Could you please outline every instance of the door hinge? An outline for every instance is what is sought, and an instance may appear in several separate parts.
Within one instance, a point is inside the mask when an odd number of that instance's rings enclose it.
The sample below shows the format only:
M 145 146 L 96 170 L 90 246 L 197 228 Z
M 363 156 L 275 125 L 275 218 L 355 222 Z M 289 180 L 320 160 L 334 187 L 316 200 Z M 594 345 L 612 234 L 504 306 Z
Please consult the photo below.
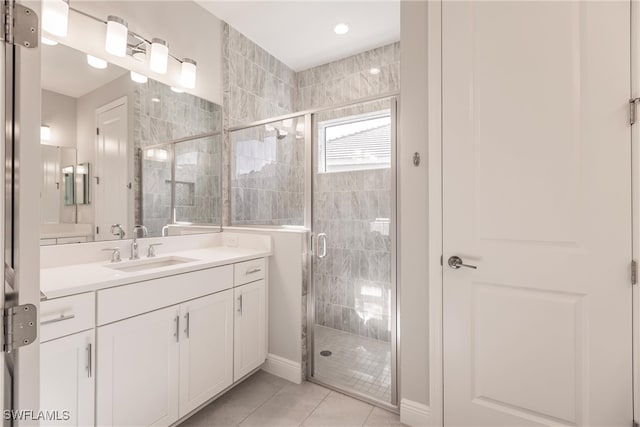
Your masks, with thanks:
M 630 125 L 634 125 L 636 121 L 637 115 L 637 104 L 640 100 L 640 98 L 633 98 L 629 100 L 629 121 Z
M 3 318 L 4 322 L 3 327 L 3 351 L 9 353 L 16 349 L 30 344 L 35 341 L 37 334 L 37 310 L 34 304 L 24 304 L 4 309 Z
M 96 135 L 100 135 L 100 131 L 99 128 L 96 128 Z
M 632 260 L 631 263 L 631 283 L 632 285 L 636 285 L 638 280 L 638 263 L 636 260 Z
M 27 48 L 38 48 L 39 40 L 38 30 L 39 26 L 38 17 L 35 11 L 21 4 L 16 3 L 14 0 L 2 1 L 2 13 L 4 28 L 3 35 L 3 39 L 6 43 L 23 46 Z

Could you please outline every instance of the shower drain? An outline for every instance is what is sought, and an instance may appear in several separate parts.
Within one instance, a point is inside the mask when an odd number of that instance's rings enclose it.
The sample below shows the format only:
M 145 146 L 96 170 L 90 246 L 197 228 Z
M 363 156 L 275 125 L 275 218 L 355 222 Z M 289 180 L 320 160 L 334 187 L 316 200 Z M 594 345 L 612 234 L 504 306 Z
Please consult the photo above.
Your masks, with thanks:
M 332 354 L 332 352 L 328 350 L 324 350 L 320 352 L 320 355 L 325 356 L 331 356 Z

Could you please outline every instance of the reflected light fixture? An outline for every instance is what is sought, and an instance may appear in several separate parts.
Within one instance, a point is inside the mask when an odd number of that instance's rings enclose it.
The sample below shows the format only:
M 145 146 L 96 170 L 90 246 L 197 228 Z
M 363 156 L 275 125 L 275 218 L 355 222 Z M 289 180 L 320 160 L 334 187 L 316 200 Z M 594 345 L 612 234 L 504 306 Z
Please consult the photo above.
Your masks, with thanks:
M 97 57 L 87 54 L 87 63 L 92 67 L 98 69 L 106 69 L 107 67 L 107 61 Z
M 47 125 L 41 125 L 41 141 L 50 141 L 51 137 L 51 131 L 49 126 Z
M 334 32 L 339 35 L 343 35 L 349 32 L 349 26 L 345 23 L 338 23 L 334 28 Z
M 125 57 L 127 51 L 128 29 L 128 24 L 123 18 L 111 15 L 107 19 L 107 24 L 105 48 L 108 53 L 120 57 Z
M 196 78 L 197 64 L 195 60 L 188 58 L 184 58 L 181 65 L 181 78 L 180 82 L 183 87 L 191 89 L 195 88 L 196 82 Z
M 379 69 L 381 68 L 373 67 L 371 69 L 370 67 L 369 73 L 372 75 L 376 75 L 380 74 L 381 70 Z
M 168 60 L 168 47 L 166 42 L 162 39 L 157 38 L 153 38 L 152 41 L 150 53 L 150 66 L 151 70 L 157 73 L 162 74 L 166 74 L 167 70 Z
M 68 0 L 43 0 L 42 7 L 42 29 L 47 32 L 53 35 L 63 37 L 67 36 L 68 27 L 69 7 Z
M 58 42 L 56 41 L 43 36 L 42 35 L 41 40 L 44 45 L 54 46 L 58 44 Z
M 131 80 L 137 83 L 143 83 L 141 84 L 147 83 L 148 79 L 149 78 L 145 75 L 132 71 L 131 70 L 130 75 Z
M 171 86 L 171 88 L 170 88 L 173 92 L 178 93 L 184 93 L 184 90 L 181 89 L 177 87 Z

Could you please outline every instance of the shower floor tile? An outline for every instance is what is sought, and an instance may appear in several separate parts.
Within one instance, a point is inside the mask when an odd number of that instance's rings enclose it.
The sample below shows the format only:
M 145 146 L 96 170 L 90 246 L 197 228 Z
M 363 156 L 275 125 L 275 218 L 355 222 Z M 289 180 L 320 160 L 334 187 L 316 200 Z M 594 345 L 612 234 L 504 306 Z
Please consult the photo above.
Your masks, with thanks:
M 315 378 L 328 384 L 338 387 L 355 391 L 385 402 L 390 402 L 391 384 L 391 343 L 359 336 L 323 326 L 315 325 L 314 334 L 315 346 Z M 332 352 L 331 356 L 323 356 L 319 353 L 327 350 Z

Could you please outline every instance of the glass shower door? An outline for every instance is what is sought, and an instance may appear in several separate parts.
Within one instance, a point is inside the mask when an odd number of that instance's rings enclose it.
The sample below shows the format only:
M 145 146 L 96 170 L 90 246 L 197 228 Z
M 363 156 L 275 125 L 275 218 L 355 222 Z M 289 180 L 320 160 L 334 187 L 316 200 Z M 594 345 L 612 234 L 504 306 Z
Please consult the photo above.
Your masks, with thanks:
M 370 400 L 393 405 L 397 403 L 395 381 L 396 352 L 395 287 L 395 97 L 320 112 L 313 115 L 313 167 L 312 222 L 314 237 L 314 253 L 312 265 L 311 310 L 309 329 L 312 350 L 311 365 L 312 379 Z

